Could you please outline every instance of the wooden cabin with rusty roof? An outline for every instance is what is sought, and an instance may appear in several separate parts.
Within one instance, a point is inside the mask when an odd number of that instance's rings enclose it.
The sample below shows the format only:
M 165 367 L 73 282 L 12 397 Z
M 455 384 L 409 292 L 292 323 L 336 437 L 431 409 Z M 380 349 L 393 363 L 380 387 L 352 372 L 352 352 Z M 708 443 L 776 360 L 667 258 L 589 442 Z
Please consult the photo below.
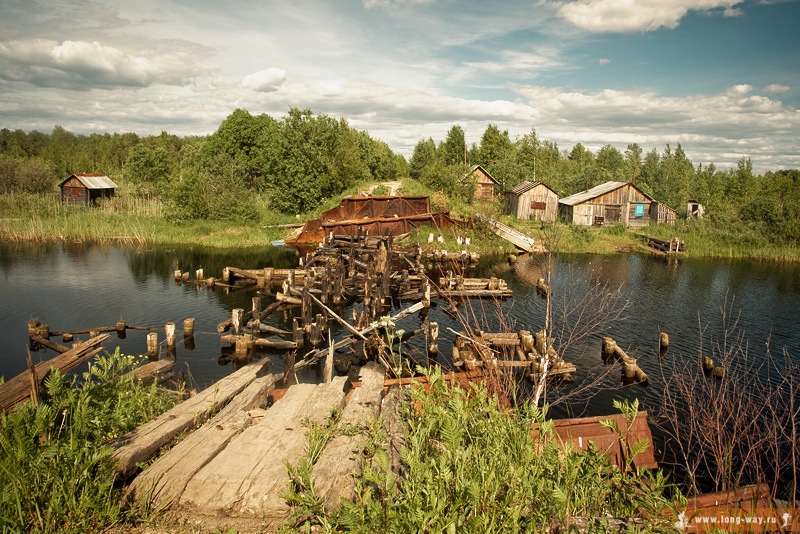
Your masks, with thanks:
M 109 177 L 104 174 L 87 174 L 77 173 L 71 175 L 59 184 L 62 203 L 67 205 L 88 206 L 103 198 L 109 198 L 114 196 L 117 186 Z

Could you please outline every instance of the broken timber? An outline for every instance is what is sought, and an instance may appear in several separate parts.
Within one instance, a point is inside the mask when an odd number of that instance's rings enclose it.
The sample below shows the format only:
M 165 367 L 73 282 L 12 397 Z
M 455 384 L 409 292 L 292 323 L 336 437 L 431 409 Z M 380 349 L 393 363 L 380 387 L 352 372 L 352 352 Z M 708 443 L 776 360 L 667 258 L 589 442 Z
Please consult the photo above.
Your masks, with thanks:
M 123 478 L 134 472 L 138 463 L 147 461 L 180 434 L 197 426 L 214 414 L 257 378 L 265 373 L 270 362 L 267 358 L 259 362 L 247 365 L 197 394 L 153 420 L 124 435 L 113 443 L 115 450 L 111 458 L 117 465 L 117 476 Z
M 517 333 L 489 333 L 478 331 L 470 335 L 457 331 L 452 354 L 453 363 L 456 368 L 471 371 L 478 369 L 493 369 L 508 370 L 521 369 L 530 380 L 537 380 L 541 376 L 547 363 L 546 375 L 548 380 L 557 379 L 572 381 L 577 368 L 573 364 L 565 361 L 554 349 L 551 343 L 546 343 L 543 333 L 532 335 L 529 331 L 522 330 Z
M 49 360 L 40 363 L 35 366 L 35 374 L 40 384 L 52 369 L 57 369 L 61 372 L 65 373 L 96 355 L 103 349 L 97 346 L 108 338 L 109 334 L 102 334 L 83 342 L 76 343 L 74 347 Z M 0 412 L 7 410 L 17 403 L 26 399 L 31 395 L 31 371 L 26 371 L 0 385 Z
M 476 214 L 475 219 L 487 225 L 490 230 L 500 237 L 508 241 L 525 252 L 532 252 L 535 243 L 534 239 L 500 222 L 480 214 Z

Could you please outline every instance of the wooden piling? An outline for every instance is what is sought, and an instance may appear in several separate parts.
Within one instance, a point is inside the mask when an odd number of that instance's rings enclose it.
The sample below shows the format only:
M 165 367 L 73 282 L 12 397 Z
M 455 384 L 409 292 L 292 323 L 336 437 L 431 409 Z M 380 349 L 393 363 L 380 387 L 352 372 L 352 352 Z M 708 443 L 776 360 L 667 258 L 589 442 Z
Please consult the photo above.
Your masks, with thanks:
M 158 332 L 151 332 L 147 334 L 147 343 L 148 359 L 153 360 L 159 360 L 159 353 Z
M 324 373 L 324 383 L 328 383 L 332 381 L 333 377 L 334 350 L 334 345 L 331 334 L 329 329 L 328 335 L 329 334 L 328 342 L 329 344 L 328 352 L 325 360 Z
M 231 315 L 231 321 L 234 334 L 240 334 L 242 330 L 242 324 L 244 317 L 244 309 L 240 308 L 233 308 Z
M 195 280 L 198 281 L 203 281 L 204 279 L 204 272 L 203 268 L 202 268 L 195 270 Z
M 428 329 L 428 334 L 427 338 L 428 344 L 427 348 L 428 358 L 433 361 L 437 360 L 438 352 L 439 323 L 435 322 L 429 322 Z
M 165 329 L 166 343 L 168 354 L 170 358 L 174 358 L 176 354 L 176 343 L 175 322 L 169 322 L 165 324 Z
M 116 323 L 116 332 L 119 339 L 125 339 L 126 337 L 126 322 L 123 320 L 121 320 Z
M 185 318 L 183 325 L 183 332 L 184 338 L 190 338 L 194 336 L 194 330 L 195 318 Z
M 661 356 L 665 355 L 669 347 L 669 335 L 665 332 L 661 332 L 659 338 L 659 352 Z

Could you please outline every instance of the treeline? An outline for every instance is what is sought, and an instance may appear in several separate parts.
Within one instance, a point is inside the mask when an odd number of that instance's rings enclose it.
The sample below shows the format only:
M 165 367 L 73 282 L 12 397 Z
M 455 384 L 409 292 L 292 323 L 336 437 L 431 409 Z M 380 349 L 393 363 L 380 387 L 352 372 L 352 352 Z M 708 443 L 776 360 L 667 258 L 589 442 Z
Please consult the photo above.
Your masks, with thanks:
M 159 199 L 169 206 L 168 211 L 172 219 L 255 219 L 263 204 L 282 213 L 300 213 L 313 209 L 326 199 L 339 194 L 358 182 L 399 178 L 408 175 L 406 159 L 393 153 L 386 144 L 350 127 L 346 120 L 313 114 L 310 110 L 290 109 L 286 117 L 279 121 L 265 114 L 257 116 L 239 108 L 226 118 L 212 136 L 180 138 L 165 132 L 158 136 L 140 137 L 135 134 L 109 134 L 75 135 L 57 126 L 51 134 L 0 129 L 0 193 L 52 193 L 57 183 L 73 173 L 98 172 L 107 174 L 132 195 Z
M 611 180 L 632 181 L 645 192 L 683 214 L 689 199 L 704 203 L 708 221 L 719 227 L 732 227 L 761 233 L 782 244 L 795 245 L 800 242 L 800 170 L 771 171 L 763 175 L 754 175 L 750 159 L 742 158 L 734 169 L 718 169 L 714 164 L 693 166 L 679 142 L 674 149 L 669 144 L 661 153 L 655 148 L 646 153 L 637 143 L 629 144 L 624 152 L 607 144 L 594 153 L 578 143 L 568 151 L 561 151 L 555 142 L 540 139 L 534 130 L 512 141 L 507 131 L 500 131 L 496 125 L 490 124 L 483 133 L 479 145 L 466 146 L 464 130 L 459 126 L 453 126 L 438 146 L 432 138 L 419 140 L 409 162 L 409 174 L 435 190 L 443 190 L 453 197 L 464 196 L 463 177 L 470 165 L 481 164 L 500 184 L 501 191 L 505 191 L 525 180 L 544 182 L 564 197 Z
M 287 214 L 305 213 L 360 182 L 391 180 L 410 176 L 434 191 L 442 191 L 450 198 L 472 202 L 473 190 L 463 179 L 471 164 L 480 164 L 500 182 L 500 193 L 525 180 L 543 181 L 564 197 L 609 180 L 633 181 L 645 192 L 683 214 L 689 198 L 705 204 L 708 224 L 757 232 L 783 244 L 794 245 L 800 242 L 800 170 L 781 170 L 755 176 L 750 159 L 741 159 L 733 169 L 718 169 L 714 164 L 694 166 L 680 145 L 646 152 L 637 143 L 629 144 L 624 152 L 608 144 L 594 153 L 579 143 L 563 152 L 554 142 L 538 138 L 535 130 L 512 140 L 507 132 L 490 123 L 477 144 L 466 146 L 464 129 L 454 125 L 438 144 L 431 138 L 419 140 L 408 163 L 384 143 L 350 127 L 347 121 L 294 108 L 281 120 L 239 109 L 231 113 L 211 136 L 179 138 L 166 132 L 145 138 L 132 133 L 75 135 L 58 126 L 49 134 L 0 129 L 0 193 L 55 193 L 55 185 L 73 172 L 103 172 L 115 180 L 126 194 L 163 202 L 169 217 L 176 220 L 199 219 L 256 219 L 265 207 Z

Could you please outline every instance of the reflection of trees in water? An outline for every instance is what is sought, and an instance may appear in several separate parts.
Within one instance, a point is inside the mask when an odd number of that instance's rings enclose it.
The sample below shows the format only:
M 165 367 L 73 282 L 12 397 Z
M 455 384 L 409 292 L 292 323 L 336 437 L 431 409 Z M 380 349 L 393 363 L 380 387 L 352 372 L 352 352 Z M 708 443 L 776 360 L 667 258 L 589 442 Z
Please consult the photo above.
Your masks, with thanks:
M 0 243 L 0 268 L 7 276 L 11 269 L 19 265 L 38 265 L 45 261 L 51 259 L 54 253 L 61 249 L 62 245 L 55 243 L 22 243 L 13 242 L 9 243 Z
M 195 270 L 202 268 L 206 278 L 212 277 L 220 279 L 224 267 L 233 266 L 245 269 L 256 269 L 268 267 L 281 268 L 295 268 L 298 263 L 297 253 L 294 249 L 283 247 L 267 247 L 261 248 L 234 250 L 229 249 L 187 248 L 155 248 L 151 249 L 129 248 L 124 249 L 131 275 L 139 283 L 144 283 L 149 279 L 154 278 L 166 284 L 172 283 L 174 271 L 179 270 L 190 273 L 193 281 Z M 250 309 L 255 287 L 251 290 L 229 292 L 219 288 L 211 292 L 226 309 L 241 308 Z M 185 291 L 207 291 L 205 286 L 198 288 L 193 284 L 185 284 Z M 220 322 L 226 318 L 221 316 Z

